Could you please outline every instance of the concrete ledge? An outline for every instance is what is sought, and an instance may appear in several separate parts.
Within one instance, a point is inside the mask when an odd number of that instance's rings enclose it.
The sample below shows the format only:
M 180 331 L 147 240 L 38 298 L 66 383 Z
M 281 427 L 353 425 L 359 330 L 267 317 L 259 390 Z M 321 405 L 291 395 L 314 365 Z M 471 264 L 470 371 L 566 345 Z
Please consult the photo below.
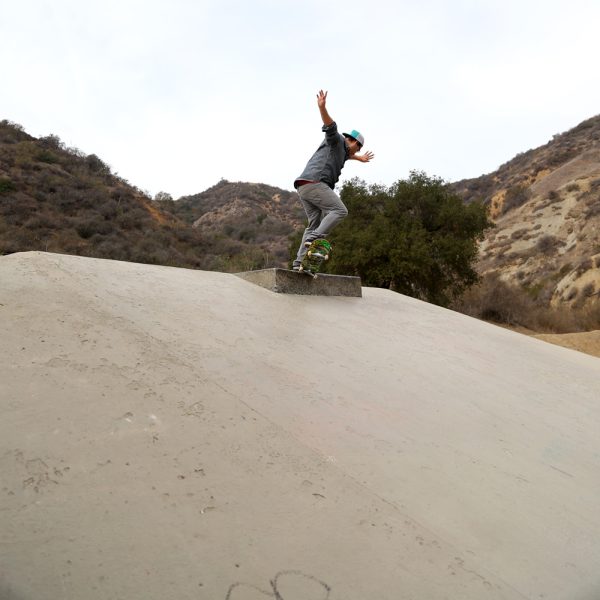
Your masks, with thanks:
M 320 274 L 315 278 L 289 270 L 274 268 L 247 272 L 235 274 L 240 278 L 275 292 L 279 293 L 305 295 L 337 296 L 362 297 L 361 281 L 360 277 Z

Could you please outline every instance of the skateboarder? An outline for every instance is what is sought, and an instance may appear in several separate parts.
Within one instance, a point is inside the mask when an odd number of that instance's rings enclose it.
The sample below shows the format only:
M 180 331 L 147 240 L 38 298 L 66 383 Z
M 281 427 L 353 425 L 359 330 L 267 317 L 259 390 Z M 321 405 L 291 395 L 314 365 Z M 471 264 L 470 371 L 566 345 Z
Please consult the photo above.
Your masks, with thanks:
M 293 267 L 297 271 L 310 242 L 320 238 L 325 238 L 334 227 L 347 216 L 348 210 L 336 193 L 334 189 L 346 160 L 355 160 L 365 163 L 373 159 L 375 155 L 371 152 L 359 153 L 364 144 L 364 136 L 355 130 L 342 134 L 338 133 L 337 125 L 326 109 L 327 92 L 321 90 L 317 95 L 318 106 L 323 123 L 322 130 L 326 137 L 308 162 L 304 170 L 294 183 L 307 216 L 308 222 Z

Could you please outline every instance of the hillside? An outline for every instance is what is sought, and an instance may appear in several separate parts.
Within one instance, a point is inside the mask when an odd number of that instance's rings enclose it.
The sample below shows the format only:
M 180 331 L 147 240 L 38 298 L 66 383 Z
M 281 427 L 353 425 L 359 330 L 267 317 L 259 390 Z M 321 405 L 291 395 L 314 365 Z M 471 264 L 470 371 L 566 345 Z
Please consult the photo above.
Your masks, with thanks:
M 110 167 L 94 154 L 87 155 L 75 148 L 68 148 L 54 135 L 38 139 L 26 133 L 21 126 L 7 121 L 0 121 L 0 254 L 37 250 L 172 266 L 228 271 L 284 265 L 287 261 L 288 237 L 300 224 L 296 194 L 263 185 L 221 183 L 203 193 L 174 202 L 154 201 L 143 192 L 111 172 Z
M 37 250 L 229 272 L 288 265 L 290 237 L 304 226 L 304 218 L 296 193 L 257 183 L 221 181 L 206 191 L 174 200 L 164 193 L 154 200 L 113 173 L 101 159 L 64 146 L 56 135 L 37 139 L 25 133 L 21 127 L 3 120 L 0 124 L 0 254 Z M 450 185 L 467 202 L 482 198 L 488 205 L 496 224 L 482 243 L 478 269 L 489 289 L 473 300 L 462 300 L 454 307 L 476 316 L 527 327 L 537 331 L 572 332 L 599 328 L 600 318 L 600 117 L 595 117 L 554 138 L 544 146 L 522 153 L 490 174 Z M 482 295 L 492 301 L 483 307 Z
M 66 148 L 56 135 L 38 139 L 29 135 L 18 125 L 3 120 L 0 124 L 0 254 L 31 250 L 39 250 L 122 260 L 199 268 L 205 264 L 203 256 L 207 246 L 202 237 L 180 220 L 163 211 L 139 190 L 112 173 L 109 167 L 95 155 L 87 155 L 74 148 Z
M 264 184 L 256 183 L 232 182 L 222 180 L 214 186 L 201 193 L 180 198 L 176 201 L 160 203 L 163 208 L 188 223 L 204 237 L 215 238 L 226 238 L 242 244 L 243 252 L 248 255 L 263 254 L 263 266 L 286 266 L 289 258 L 289 237 L 303 226 L 305 218 L 297 194 Z
M 542 147 L 520 154 L 493 173 L 474 179 L 457 182 L 452 187 L 467 201 L 481 199 L 488 204 L 497 227 L 489 233 L 481 246 L 481 255 L 478 268 L 483 275 L 498 274 L 503 280 L 523 288 L 542 305 L 582 307 L 600 295 L 600 116 L 596 116 L 555 137 Z
M 384 289 L 363 288 L 363 298 L 292 296 L 274 293 L 227 274 L 33 252 L 0 257 L 0 412 L 0 531 L 0 596 L 4 600 L 106 599 L 111 598 L 242 600 L 276 597 L 287 600 L 435 600 L 596 599 L 600 596 L 599 437 L 600 360 L 547 344 Z

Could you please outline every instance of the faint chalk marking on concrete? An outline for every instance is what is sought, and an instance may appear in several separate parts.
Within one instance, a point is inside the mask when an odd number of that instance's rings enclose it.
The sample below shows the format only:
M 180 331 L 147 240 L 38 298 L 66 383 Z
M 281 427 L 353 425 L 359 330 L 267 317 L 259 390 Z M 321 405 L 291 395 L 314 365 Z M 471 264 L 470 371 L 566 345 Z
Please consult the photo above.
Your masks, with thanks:
M 263 596 L 277 600 L 328 600 L 331 592 L 331 586 L 311 575 L 306 574 L 301 571 L 293 570 L 279 572 L 274 579 L 270 581 L 271 591 L 264 590 L 257 586 L 240 582 L 237 582 L 231 585 L 224 600 L 244 600 L 243 591 L 250 589 L 256 591 Z M 285 592 L 285 582 L 296 577 L 295 587 L 293 597 Z M 240 589 L 240 594 L 234 593 Z

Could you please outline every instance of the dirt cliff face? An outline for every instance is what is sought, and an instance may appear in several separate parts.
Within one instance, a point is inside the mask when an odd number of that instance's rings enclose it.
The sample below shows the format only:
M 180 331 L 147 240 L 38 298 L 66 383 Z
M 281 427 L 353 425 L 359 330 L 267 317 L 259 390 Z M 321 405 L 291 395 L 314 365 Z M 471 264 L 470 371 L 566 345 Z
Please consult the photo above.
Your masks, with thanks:
M 554 305 L 566 303 L 581 306 L 600 294 L 600 117 L 595 117 L 564 133 L 556 136 L 546 145 L 519 155 L 493 173 L 479 178 L 455 183 L 452 187 L 468 201 L 481 199 L 488 204 L 497 227 L 488 233 L 481 246 L 479 270 L 482 274 L 497 273 L 505 280 L 523 287 L 535 297 Z

